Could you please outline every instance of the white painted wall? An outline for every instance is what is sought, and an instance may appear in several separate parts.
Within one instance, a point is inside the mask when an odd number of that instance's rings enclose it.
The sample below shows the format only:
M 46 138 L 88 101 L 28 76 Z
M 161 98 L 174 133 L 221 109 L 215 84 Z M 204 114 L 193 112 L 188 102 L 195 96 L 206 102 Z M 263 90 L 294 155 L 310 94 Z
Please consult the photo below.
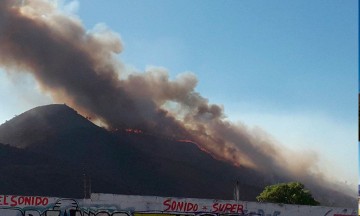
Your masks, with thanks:
M 346 208 L 336 208 L 320 206 L 287 205 L 266 203 L 249 202 L 226 200 L 195 199 L 189 198 L 160 197 L 150 196 L 137 196 L 106 194 L 92 194 L 90 199 L 80 199 L 45 197 L 22 196 L 12 195 L 0 195 L 0 216 L 246 216 L 324 216 L 358 216 L 357 210 Z

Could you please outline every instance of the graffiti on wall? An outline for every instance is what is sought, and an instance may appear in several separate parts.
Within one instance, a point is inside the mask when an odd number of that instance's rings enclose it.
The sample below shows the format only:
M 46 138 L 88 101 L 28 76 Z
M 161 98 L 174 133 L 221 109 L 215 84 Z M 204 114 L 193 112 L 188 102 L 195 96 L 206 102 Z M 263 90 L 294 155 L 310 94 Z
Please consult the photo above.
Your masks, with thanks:
M 20 206 L 47 206 L 49 203 L 49 199 L 48 197 L 44 197 L 24 196 L 20 196 L 10 195 L 12 196 L 6 195 L 0 195 L 0 206 L 9 206 L 13 207 Z
M 243 202 L 211 200 L 193 199 L 165 198 L 158 197 L 130 196 L 118 195 L 114 196 L 110 199 L 104 199 L 97 197 L 90 199 L 71 199 L 47 197 L 4 195 L 0 195 L 0 216 L 281 216 L 290 215 L 294 216 L 298 215 L 351 216 L 357 216 L 357 211 L 350 209 L 323 207 L 297 206 L 289 205 L 267 204 L 251 202 Z
M 209 208 L 205 205 L 199 207 L 199 204 L 190 202 L 179 201 L 173 200 L 170 198 L 164 201 L 163 204 L 165 206 L 165 210 L 163 211 L 184 212 L 190 212 L 207 211 L 208 209 Z M 242 204 L 234 203 L 221 203 L 215 202 L 211 207 L 211 212 L 214 213 L 222 213 L 224 212 L 241 214 L 244 213 L 243 205 Z

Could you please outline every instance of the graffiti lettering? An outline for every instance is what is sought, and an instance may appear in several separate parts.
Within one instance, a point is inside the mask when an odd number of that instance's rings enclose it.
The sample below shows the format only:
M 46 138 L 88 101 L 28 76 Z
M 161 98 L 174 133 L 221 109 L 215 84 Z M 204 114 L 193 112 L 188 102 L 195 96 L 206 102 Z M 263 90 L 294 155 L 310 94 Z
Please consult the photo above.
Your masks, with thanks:
M 38 211 L 34 210 L 26 210 L 24 216 L 40 216 L 40 213 Z
M 278 211 L 274 211 L 273 214 L 265 214 L 265 213 L 263 209 L 258 209 L 258 214 L 262 216 L 276 216 L 280 215 L 280 212 Z
M 190 202 L 185 202 L 173 201 L 170 199 L 168 199 L 163 202 L 164 207 L 165 205 L 166 207 L 167 208 L 163 211 L 173 211 L 190 212 L 196 212 L 198 209 L 198 204 L 194 204 Z
M 228 203 L 224 204 L 218 203 L 214 203 L 212 207 L 213 207 L 213 212 L 217 213 L 221 212 L 232 213 L 243 213 L 243 205 L 239 204 L 234 204 Z
M 137 196 L 118 195 L 96 194 L 90 199 L 66 199 L 50 197 L 23 196 L 7 195 L 0 195 L 0 216 L 279 216 L 283 215 L 300 216 L 306 215 L 311 216 L 357 216 L 356 209 L 339 208 L 319 206 L 278 205 L 279 204 L 248 202 L 235 201 L 190 199 Z
M 0 196 L 0 206 L 9 206 L 13 207 L 20 206 L 45 206 L 49 203 L 48 198 L 44 197 L 23 196 L 17 196 L 11 195 L 13 196 L 4 195 L 2 196 Z

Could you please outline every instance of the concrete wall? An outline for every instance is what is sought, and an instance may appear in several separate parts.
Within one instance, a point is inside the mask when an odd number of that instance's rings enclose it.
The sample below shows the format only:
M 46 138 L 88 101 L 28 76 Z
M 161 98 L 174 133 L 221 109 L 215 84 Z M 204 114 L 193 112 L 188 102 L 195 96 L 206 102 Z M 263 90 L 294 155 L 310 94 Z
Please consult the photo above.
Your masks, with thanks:
M 348 216 L 358 216 L 356 209 L 323 207 L 319 206 L 315 207 L 294 205 L 283 205 L 264 203 L 251 202 L 198 199 L 163 197 L 137 196 L 116 195 L 108 194 L 92 194 L 91 199 L 69 199 L 49 197 L 16 196 L 12 195 L 0 195 L 0 216 L 240 216 L 244 215 L 271 216 Z

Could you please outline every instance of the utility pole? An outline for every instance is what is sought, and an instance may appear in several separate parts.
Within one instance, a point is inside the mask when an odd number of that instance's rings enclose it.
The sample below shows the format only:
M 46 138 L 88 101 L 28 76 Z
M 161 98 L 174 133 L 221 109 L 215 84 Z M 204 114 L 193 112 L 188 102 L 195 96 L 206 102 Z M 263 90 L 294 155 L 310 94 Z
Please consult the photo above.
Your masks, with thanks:
M 233 196 L 234 194 L 234 199 L 235 201 L 239 201 L 239 181 L 236 181 L 235 188 L 234 186 L 234 191 Z
M 90 198 L 91 192 L 91 180 L 90 176 L 87 176 L 84 170 L 83 176 L 84 192 L 84 199 L 86 199 Z

